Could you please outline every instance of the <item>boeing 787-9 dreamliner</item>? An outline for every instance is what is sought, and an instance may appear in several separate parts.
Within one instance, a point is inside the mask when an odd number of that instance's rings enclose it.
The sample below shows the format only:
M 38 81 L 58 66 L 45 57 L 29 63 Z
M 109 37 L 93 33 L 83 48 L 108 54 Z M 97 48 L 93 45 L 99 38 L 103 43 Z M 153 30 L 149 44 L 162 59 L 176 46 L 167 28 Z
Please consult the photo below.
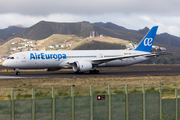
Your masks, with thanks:
M 63 69 L 72 69 L 76 73 L 80 72 L 99 73 L 99 71 L 95 69 L 101 67 L 116 67 L 127 66 L 145 61 L 153 58 L 159 56 L 159 54 L 153 53 L 151 53 L 151 50 L 155 37 L 158 26 L 154 26 L 146 35 L 141 41 L 137 47 L 133 50 L 71 50 L 65 51 L 67 50 L 55 51 L 28 51 L 16 53 L 11 55 L 4 61 L 2 65 L 6 67 L 12 68 L 16 71 L 16 75 L 20 75 L 19 69 L 46 69 L 47 71 Z

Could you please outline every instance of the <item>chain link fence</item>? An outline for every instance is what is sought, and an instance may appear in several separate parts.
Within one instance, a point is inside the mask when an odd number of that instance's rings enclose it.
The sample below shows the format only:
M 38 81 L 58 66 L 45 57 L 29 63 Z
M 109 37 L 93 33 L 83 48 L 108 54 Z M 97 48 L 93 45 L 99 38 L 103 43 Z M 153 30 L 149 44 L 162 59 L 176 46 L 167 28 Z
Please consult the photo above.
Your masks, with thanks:
M 132 91 L 137 93 L 128 93 L 128 88 L 120 85 L 120 89 L 115 88 L 111 89 L 111 85 L 106 87 L 107 90 L 99 91 L 98 88 L 93 88 L 92 86 L 83 91 L 80 87 L 70 86 L 72 87 L 67 87 L 59 89 L 55 89 L 55 92 L 51 89 L 34 89 L 34 94 L 32 90 L 26 90 L 29 92 L 26 94 L 20 94 L 16 91 L 12 92 L 9 96 L 10 100 L 0 100 L 0 119 L 3 120 L 137 120 L 144 120 L 142 119 L 151 120 L 156 120 L 161 119 L 165 120 L 174 119 L 178 119 L 178 116 L 180 116 L 180 99 L 176 97 L 172 99 L 162 99 L 162 93 L 163 89 L 159 86 L 159 91 L 150 92 L 144 89 L 144 92 L 139 93 L 141 88 L 137 88 Z M 98 96 L 103 96 L 104 99 L 98 100 Z M 126 88 L 126 92 L 121 90 Z M 89 95 L 84 93 L 89 92 Z M 33 97 L 33 93 L 35 96 Z

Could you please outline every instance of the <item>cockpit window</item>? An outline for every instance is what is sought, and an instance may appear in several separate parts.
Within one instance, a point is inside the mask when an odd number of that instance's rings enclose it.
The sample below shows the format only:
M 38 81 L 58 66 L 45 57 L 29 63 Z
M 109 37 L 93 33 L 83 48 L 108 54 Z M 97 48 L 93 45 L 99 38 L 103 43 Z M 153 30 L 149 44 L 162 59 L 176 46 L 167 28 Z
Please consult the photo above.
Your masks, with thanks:
M 9 57 L 6 59 L 14 59 L 14 57 Z

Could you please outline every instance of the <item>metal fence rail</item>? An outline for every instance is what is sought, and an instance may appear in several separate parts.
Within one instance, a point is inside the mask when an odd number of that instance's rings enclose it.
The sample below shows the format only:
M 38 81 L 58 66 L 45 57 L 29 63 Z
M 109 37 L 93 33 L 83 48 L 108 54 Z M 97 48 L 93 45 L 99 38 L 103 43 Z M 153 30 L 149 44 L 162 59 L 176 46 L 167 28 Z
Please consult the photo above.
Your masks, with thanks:
M 108 91 L 107 95 L 104 95 L 105 99 L 101 100 L 97 100 L 97 95 L 93 95 L 93 86 L 90 86 L 90 96 L 74 96 L 74 86 L 71 86 L 71 97 L 55 97 L 55 88 L 52 88 L 52 98 L 35 98 L 35 88 L 32 89 L 32 99 L 14 99 L 14 91 L 12 88 L 11 95 L 11 100 L 0 100 L 0 119 L 3 120 L 102 120 L 100 119 L 107 120 L 133 120 L 137 119 L 142 120 L 166 120 L 173 119 L 178 120 L 180 115 L 180 111 L 178 109 L 180 104 L 180 100 L 178 97 L 178 91 L 179 90 L 175 89 L 175 99 L 162 99 L 162 86 L 160 82 L 159 87 L 159 92 L 145 93 L 145 84 L 142 85 L 142 93 L 128 93 L 128 85 L 125 85 L 125 94 L 111 94 L 111 87 L 112 86 L 108 85 Z

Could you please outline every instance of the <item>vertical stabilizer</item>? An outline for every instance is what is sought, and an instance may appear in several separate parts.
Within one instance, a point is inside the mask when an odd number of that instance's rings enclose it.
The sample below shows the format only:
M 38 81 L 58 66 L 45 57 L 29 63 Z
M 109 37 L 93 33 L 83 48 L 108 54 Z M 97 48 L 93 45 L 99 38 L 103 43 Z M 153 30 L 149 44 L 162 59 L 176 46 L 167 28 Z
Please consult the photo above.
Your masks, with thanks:
M 135 50 L 139 51 L 150 52 L 151 52 L 151 49 L 154 41 L 158 26 L 155 26 L 151 28 L 151 29 L 141 41 Z

